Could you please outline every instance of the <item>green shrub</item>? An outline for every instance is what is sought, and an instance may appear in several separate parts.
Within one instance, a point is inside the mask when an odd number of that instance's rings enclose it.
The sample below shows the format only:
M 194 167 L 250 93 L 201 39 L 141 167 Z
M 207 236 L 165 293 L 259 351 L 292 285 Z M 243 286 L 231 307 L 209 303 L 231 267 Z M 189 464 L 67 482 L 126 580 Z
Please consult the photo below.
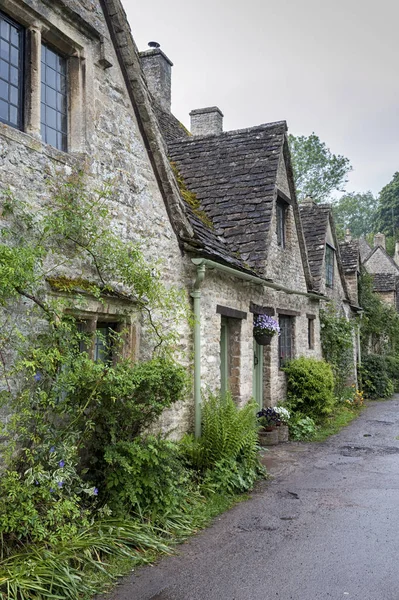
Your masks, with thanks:
M 386 398 L 391 396 L 394 391 L 394 386 L 388 371 L 393 372 L 393 367 L 392 363 L 387 364 L 387 361 L 385 356 L 374 354 L 364 355 L 360 369 L 362 380 L 363 389 L 366 397 L 371 399 Z
M 315 419 L 321 418 L 331 413 L 335 403 L 334 392 L 334 380 L 332 370 L 329 364 L 324 361 L 311 358 L 302 357 L 291 360 L 283 369 L 287 375 L 287 399 L 291 409 L 295 412 L 300 412 Z
M 395 392 L 399 391 L 399 357 L 390 355 L 385 356 L 386 363 L 388 376 L 389 376 L 393 383 Z
M 316 432 L 316 425 L 314 421 L 311 417 L 302 415 L 301 413 L 294 413 L 291 418 L 289 424 L 290 439 L 295 440 L 311 440 Z
M 190 492 L 189 476 L 178 453 L 179 447 L 177 443 L 153 436 L 149 436 L 143 439 L 138 438 L 130 442 L 119 442 L 105 449 L 105 484 L 107 492 L 107 502 L 112 509 L 120 513 L 133 513 L 156 520 L 157 515 L 164 515 L 169 512 L 179 510 Z
M 353 342 L 353 322 L 344 316 L 339 314 L 336 306 L 330 306 L 320 312 L 320 330 L 322 350 L 324 359 L 331 365 L 333 372 L 335 384 L 335 395 L 341 396 L 347 383 L 349 376 L 353 373 L 354 367 Z
M 229 393 L 223 396 L 210 395 L 203 405 L 202 412 L 202 436 L 198 441 L 191 436 L 185 436 L 181 443 L 182 451 L 186 458 L 187 464 L 194 468 L 203 479 L 204 490 L 209 488 L 234 493 L 250 489 L 261 472 L 261 468 L 258 458 L 258 426 L 256 416 L 257 405 L 253 401 L 241 408 L 237 407 Z

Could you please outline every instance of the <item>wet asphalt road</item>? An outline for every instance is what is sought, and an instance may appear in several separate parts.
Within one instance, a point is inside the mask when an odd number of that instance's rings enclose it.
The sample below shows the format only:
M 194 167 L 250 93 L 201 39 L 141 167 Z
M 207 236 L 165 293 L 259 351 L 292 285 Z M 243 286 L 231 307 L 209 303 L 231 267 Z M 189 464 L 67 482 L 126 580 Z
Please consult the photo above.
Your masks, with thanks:
M 124 580 L 108 598 L 117 600 L 399 600 L 399 439 L 399 395 L 386 402 L 371 403 L 356 421 L 323 444 L 290 443 L 269 452 L 265 458 L 275 479 L 260 484 L 249 501 L 240 504 L 216 520 L 213 526 L 178 548 L 178 555 L 162 559 L 156 566 L 141 568 L 129 578 Z

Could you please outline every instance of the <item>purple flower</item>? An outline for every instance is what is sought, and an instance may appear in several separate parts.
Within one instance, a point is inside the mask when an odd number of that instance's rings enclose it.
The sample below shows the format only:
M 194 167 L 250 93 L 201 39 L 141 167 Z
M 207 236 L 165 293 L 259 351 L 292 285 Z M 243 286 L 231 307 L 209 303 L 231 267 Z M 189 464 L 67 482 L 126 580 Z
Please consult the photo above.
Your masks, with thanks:
M 270 334 L 272 335 L 276 333 L 279 335 L 280 333 L 280 329 L 279 325 L 277 321 L 271 317 L 265 314 L 257 314 L 259 315 L 254 315 L 253 324 L 255 334 Z
M 38 480 L 35 480 L 35 485 L 39 485 L 39 484 Z
M 59 461 L 59 465 L 62 469 L 65 465 L 65 464 L 64 460 L 60 460 L 62 461 Z
M 58 483 L 58 487 L 61 488 L 63 487 L 64 482 L 63 481 L 59 481 Z
M 54 489 L 52 488 L 50 488 L 50 493 L 53 493 L 54 491 Z
M 93 493 L 96 497 L 98 494 L 98 488 L 95 487 L 93 491 Z
M 50 447 L 50 448 L 49 452 L 52 453 L 55 451 L 55 447 L 54 446 Z
M 40 372 L 37 372 L 34 376 L 34 380 L 37 382 L 39 382 L 42 378 L 42 376 Z

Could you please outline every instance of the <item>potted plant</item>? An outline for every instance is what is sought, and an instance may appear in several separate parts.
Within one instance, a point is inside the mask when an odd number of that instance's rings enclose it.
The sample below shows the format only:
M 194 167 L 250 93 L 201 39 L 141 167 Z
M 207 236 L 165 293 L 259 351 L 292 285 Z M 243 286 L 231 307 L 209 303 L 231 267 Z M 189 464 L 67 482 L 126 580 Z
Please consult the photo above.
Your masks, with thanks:
M 259 345 L 265 345 L 269 344 L 272 338 L 277 332 L 278 336 L 280 333 L 280 329 L 279 325 L 277 321 L 271 317 L 265 314 L 258 314 L 254 315 L 253 326 L 253 334 L 256 341 Z
M 280 424 L 280 419 L 278 414 L 273 407 L 267 407 L 258 412 L 257 416 L 260 427 L 259 434 L 259 442 L 261 446 L 265 446 L 274 445 L 278 444 L 279 439 L 278 428 Z
M 290 418 L 290 414 L 289 410 L 282 406 L 275 406 L 274 411 L 279 415 L 280 425 L 278 429 L 279 442 L 287 442 L 289 439 L 289 430 L 288 425 Z

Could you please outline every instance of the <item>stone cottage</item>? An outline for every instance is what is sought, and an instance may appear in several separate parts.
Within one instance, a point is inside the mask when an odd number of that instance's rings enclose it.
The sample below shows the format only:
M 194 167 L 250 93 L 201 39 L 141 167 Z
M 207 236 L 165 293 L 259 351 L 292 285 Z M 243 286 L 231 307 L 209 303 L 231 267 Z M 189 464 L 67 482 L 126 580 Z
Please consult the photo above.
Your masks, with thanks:
M 316 289 L 334 303 L 338 314 L 344 315 L 348 319 L 353 319 L 362 312 L 358 304 L 358 278 L 360 271 L 360 261 L 358 244 L 347 238 L 345 244 L 338 244 L 331 205 L 327 204 L 316 204 L 311 198 L 307 198 L 300 204 L 300 211 L 307 248 L 310 268 L 316 285 Z M 358 324 L 354 329 L 353 336 L 353 357 L 354 361 L 353 376 L 354 384 L 358 380 L 356 367 L 360 358 L 360 347 Z
M 223 132 L 221 111 L 215 107 L 193 110 L 190 135 L 170 112 L 170 61 L 157 47 L 142 54 L 140 59 L 120 0 L 4 0 L 0 13 L 1 58 L 0 69 L 0 187 L 39 203 L 46 193 L 47 174 L 85 167 L 95 187 L 111 177 L 116 191 L 110 200 L 115 228 L 123 239 L 140 241 L 149 257 L 162 259 L 162 275 L 166 283 L 186 290 L 196 316 L 194 337 L 188 323 L 181 323 L 180 346 L 188 365 L 193 360 L 194 397 L 164 414 L 162 426 L 177 435 L 196 426 L 199 432 L 201 395 L 208 388 L 214 391 L 229 389 L 239 404 L 254 396 L 260 405 L 274 404 L 285 396 L 284 359 L 301 355 L 320 357 L 319 306 L 325 291 L 311 272 L 294 186 L 285 122 L 269 123 L 237 131 Z M 126 319 L 131 330 L 128 351 L 135 361 L 149 354 L 135 308 L 107 297 L 106 304 L 90 299 L 84 316 L 94 333 Z M 253 339 L 253 315 L 265 312 L 279 321 L 282 333 L 267 346 L 258 346 Z M 26 47 L 28 60 L 22 61 Z
M 385 238 L 384 234 L 379 233 L 374 236 L 374 246 L 373 250 L 364 239 L 360 241 L 363 255 L 362 258 L 362 264 L 364 268 L 373 278 L 373 289 L 383 301 L 392 306 L 398 308 L 399 267 L 399 241 L 395 245 L 395 253 L 393 259 L 386 251 Z

